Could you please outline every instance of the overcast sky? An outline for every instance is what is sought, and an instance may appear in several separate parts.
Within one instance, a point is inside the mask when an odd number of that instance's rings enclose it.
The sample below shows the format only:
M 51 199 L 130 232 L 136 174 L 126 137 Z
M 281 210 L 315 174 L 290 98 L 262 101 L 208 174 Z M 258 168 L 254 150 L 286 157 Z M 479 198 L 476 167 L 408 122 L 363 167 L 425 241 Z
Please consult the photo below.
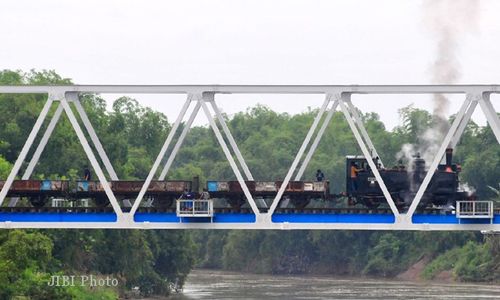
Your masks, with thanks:
M 430 12 L 424 7 L 430 2 L 414 1 L 223 1 L 54 1 L 8 1 L 0 1 L 0 69 L 53 69 L 78 84 L 424 84 L 432 82 L 432 64 L 436 57 L 438 42 L 426 16 Z M 482 0 L 479 5 L 470 0 L 477 11 L 463 10 L 464 24 L 474 18 L 476 24 L 459 34 L 455 44 L 456 64 L 460 74 L 456 83 L 500 84 L 500 1 Z M 228 96 L 221 99 L 220 104 L 223 111 L 232 114 L 256 103 L 263 103 L 276 110 L 297 113 L 319 105 L 322 99 L 318 97 L 274 97 L 259 95 L 255 96 Z M 433 109 L 429 97 L 405 96 L 396 97 L 370 96 L 356 99 L 355 104 L 365 111 L 376 111 L 390 129 L 399 123 L 397 109 L 412 103 L 419 107 Z M 180 97 L 145 97 L 137 96 L 143 104 L 165 113 L 172 121 L 180 109 Z M 460 104 L 455 100 L 448 113 L 455 113 Z M 484 125 L 484 118 L 477 112 L 474 119 Z M 498 111 L 500 100 L 497 95 L 493 100 Z M 438 11 L 445 22 L 448 15 Z M 450 11 L 456 10 L 455 4 L 449 6 Z

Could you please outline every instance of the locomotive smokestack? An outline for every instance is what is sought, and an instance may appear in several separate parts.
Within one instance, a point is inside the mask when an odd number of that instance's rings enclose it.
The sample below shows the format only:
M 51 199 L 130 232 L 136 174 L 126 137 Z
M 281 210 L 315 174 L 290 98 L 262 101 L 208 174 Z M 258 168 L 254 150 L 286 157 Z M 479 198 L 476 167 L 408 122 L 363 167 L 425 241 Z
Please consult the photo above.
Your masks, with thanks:
M 446 151 L 446 166 L 450 166 L 452 165 L 452 161 L 453 149 L 451 148 L 447 148 Z

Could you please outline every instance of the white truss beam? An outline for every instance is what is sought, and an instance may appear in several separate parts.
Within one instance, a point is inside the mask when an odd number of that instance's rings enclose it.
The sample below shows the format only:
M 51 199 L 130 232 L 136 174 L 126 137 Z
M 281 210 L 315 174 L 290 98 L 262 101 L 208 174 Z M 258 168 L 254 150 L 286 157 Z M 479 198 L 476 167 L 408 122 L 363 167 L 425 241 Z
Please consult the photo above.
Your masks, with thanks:
M 149 230 L 153 229 L 176 230 L 212 229 L 217 230 L 321 230 L 366 230 L 377 231 L 381 230 L 406 231 L 410 230 L 415 231 L 469 231 L 500 232 L 500 224 L 422 224 L 400 223 L 297 223 L 266 222 L 242 223 L 201 223 L 203 222 L 191 223 L 161 222 L 129 222 L 120 220 L 116 222 L 0 222 L 0 229 L 29 228 L 79 229 L 136 229 Z
M 213 93 L 209 93 L 206 97 L 209 97 L 211 106 L 215 113 L 229 142 L 231 147 L 237 158 L 248 180 L 253 181 L 254 179 L 241 153 L 228 127 L 216 103 L 215 102 Z
M 129 94 L 138 93 L 142 94 L 146 93 L 151 94 L 179 94 L 214 93 L 257 94 L 323 94 L 339 92 L 341 93 L 362 94 L 427 94 L 431 93 L 464 94 L 475 90 L 479 90 L 488 93 L 498 93 L 500 90 L 500 85 L 89 85 L 43 86 L 30 86 L 0 86 L 0 93 L 60 93 L 69 92 L 92 93 L 124 93 Z
M 193 94 L 188 94 L 187 98 L 181 110 L 164 143 L 149 173 L 147 178 L 138 195 L 130 211 L 130 216 L 133 216 L 138 208 L 152 180 L 155 175 L 160 164 L 174 136 L 177 131 L 180 124 L 186 112 L 190 105 L 193 98 Z
M 394 201 L 391 196 L 383 180 L 377 167 L 372 158 L 371 154 L 362 138 L 348 109 L 340 95 L 337 96 L 340 98 L 339 102 L 340 106 L 349 125 L 359 145 L 379 185 L 394 216 L 398 219 L 399 213 Z
M 476 108 L 478 103 L 478 99 L 472 99 L 472 101 L 468 108 L 462 121 L 461 121 L 456 133 L 453 137 L 451 142 L 450 143 L 450 148 L 454 149 L 457 145 L 459 142 L 462 135 L 470 120 L 472 115 Z
M 0 206 L 1 206 L 14 180 L 18 173 L 20 168 L 26 157 L 45 119 L 54 100 L 53 96 L 49 94 L 48 99 L 42 109 L 39 116 L 36 121 L 33 128 L 28 137 L 6 181 L 0 193 Z
M 371 139 L 368 134 L 360 116 L 357 110 L 352 103 L 350 94 L 343 94 L 342 97 L 344 101 L 348 106 L 350 112 L 353 117 L 354 120 L 361 133 L 361 135 L 368 146 L 369 149 L 372 157 L 378 157 L 382 168 L 384 168 L 384 165 L 381 158 L 376 149 Z
M 197 115 L 199 111 L 201 106 L 199 102 L 197 102 L 188 120 L 171 153 L 168 158 L 159 178 L 159 180 L 165 180 L 167 174 L 185 138 L 191 127 L 193 122 Z
M 268 211 L 268 215 L 272 215 L 277 207 L 291 178 L 297 167 L 306 149 L 309 144 L 313 134 L 326 109 L 332 98 L 332 94 L 327 94 L 323 103 L 317 115 L 314 120 L 312 125 L 305 138 L 285 178 L 283 182 Z
M 78 122 L 70 107 L 65 95 L 59 95 L 58 98 L 66 113 L 71 124 L 74 129 L 95 172 L 109 200 L 112 207 L 116 214 L 118 219 L 123 218 L 123 213 L 117 200 L 93 152 Z
M 58 104 L 53 116 L 39 144 L 36 149 L 30 162 L 21 179 L 24 180 L 28 180 L 30 177 L 35 167 L 38 162 L 41 155 L 58 121 L 63 110 L 62 105 Z M 19 197 L 12 197 L 8 203 L 8 207 L 15 207 L 20 199 Z
M 59 103 L 55 112 L 39 144 L 36 149 L 30 162 L 22 177 L 22 180 L 28 180 L 30 177 L 35 167 L 38 162 L 41 155 L 54 129 L 60 118 L 63 108 L 61 104 Z
M 490 100 L 490 94 L 484 93 L 483 93 L 480 100 L 479 99 L 479 103 L 484 114 L 485 115 L 490 126 L 500 145 L 500 120 Z
M 102 145 L 98 138 L 96 133 L 84 109 L 80 102 L 76 93 L 68 93 L 66 96 L 68 101 L 74 103 L 78 113 L 82 119 L 83 123 L 91 138 L 106 169 L 112 180 L 119 180 Z M 26 170 L 21 179 L 25 180 L 29 179 L 45 148 L 48 141 L 60 118 L 63 108 L 61 104 L 59 103 L 49 124 Z
M 260 215 L 259 210 L 238 168 L 217 126 L 205 102 L 207 101 L 210 102 L 211 100 L 210 96 L 203 94 L 198 100 L 201 105 L 204 112 L 214 132 L 219 143 L 222 148 L 225 155 L 230 165 L 233 170 L 242 189 L 253 212 L 256 216 Z
M 70 102 L 74 103 L 81 118 L 94 143 L 102 161 L 104 162 L 106 169 L 112 180 L 119 180 L 96 134 L 84 110 L 79 101 L 77 93 L 68 93 L 66 96 Z M 42 153 L 60 118 L 63 108 L 62 104 L 59 103 L 49 124 L 37 147 L 29 164 L 22 177 L 22 180 L 28 180 L 30 177 L 40 158 Z M 10 207 L 15 207 L 19 199 L 17 196 L 11 199 L 8 205 Z
M 65 95 L 74 103 L 74 104 L 78 113 L 79 114 L 88 133 L 104 165 L 106 170 L 110 176 L 111 180 L 118 180 L 118 177 L 104 149 L 85 111 L 79 99 L 79 95 L 76 93 L 69 93 Z
M 465 115 L 465 111 L 470 104 L 474 98 L 480 97 L 480 96 L 471 94 L 467 94 L 466 98 L 461 107 L 457 115 L 444 139 L 442 144 L 437 152 L 435 157 L 429 168 L 427 173 L 414 198 L 407 213 L 407 221 L 411 221 L 410 220 L 419 204 L 442 158 L 445 153 L 446 148 L 448 148 L 452 139 L 457 132 L 458 127 L 460 123 L 463 119 Z
M 333 105 L 332 106 L 329 110 L 326 117 L 321 126 L 313 142 L 313 143 L 309 149 L 303 162 L 297 174 L 296 175 L 295 179 L 296 181 L 300 181 L 309 163 L 312 156 L 315 152 L 319 143 L 321 140 L 325 131 L 329 124 L 334 113 L 335 112 L 338 105 L 338 101 L 334 101 Z

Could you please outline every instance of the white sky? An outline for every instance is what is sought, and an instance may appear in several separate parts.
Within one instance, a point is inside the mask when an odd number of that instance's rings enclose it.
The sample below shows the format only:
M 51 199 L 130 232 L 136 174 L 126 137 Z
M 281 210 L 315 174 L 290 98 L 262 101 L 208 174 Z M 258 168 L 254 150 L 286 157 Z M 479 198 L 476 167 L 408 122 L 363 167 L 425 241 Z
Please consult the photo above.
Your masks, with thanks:
M 436 42 L 423 23 L 422 1 L 212 1 L 55 1 L 4 0 L 0 2 L 0 69 L 53 69 L 63 76 L 72 78 L 76 84 L 421 84 L 430 83 L 431 76 L 429 67 L 434 58 Z M 461 63 L 462 76 L 458 83 L 500 84 L 500 1 L 481 0 L 479 22 L 475 32 L 460 39 L 458 56 Z M 232 114 L 260 102 L 280 112 L 298 113 L 306 110 L 308 106 L 318 107 L 322 100 L 317 97 L 264 96 L 232 96 L 223 96 L 220 104 L 224 112 Z M 376 111 L 390 129 L 399 123 L 397 109 L 414 102 L 417 107 L 432 109 L 428 97 L 406 96 L 397 97 L 369 96 L 356 98 L 355 104 L 365 111 Z M 137 97 L 143 104 L 165 113 L 172 122 L 180 108 L 181 97 Z M 475 113 L 475 120 L 484 125 L 483 113 Z M 500 96 L 493 98 L 493 104 L 500 110 Z M 455 100 L 450 113 L 458 111 L 459 103 Z

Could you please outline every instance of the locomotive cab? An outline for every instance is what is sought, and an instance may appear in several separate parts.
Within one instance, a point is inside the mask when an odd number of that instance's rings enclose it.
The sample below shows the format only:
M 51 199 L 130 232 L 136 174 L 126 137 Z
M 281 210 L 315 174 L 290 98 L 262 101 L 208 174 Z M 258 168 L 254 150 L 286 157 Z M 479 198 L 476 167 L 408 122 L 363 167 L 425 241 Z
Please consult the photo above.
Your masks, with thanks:
M 348 196 L 350 204 L 361 204 L 369 208 L 376 208 L 381 204 L 386 202 L 377 180 L 364 156 L 346 156 L 346 195 Z M 403 202 L 402 196 L 400 192 L 408 189 L 407 171 L 403 166 L 393 169 L 381 169 L 377 159 L 373 159 L 376 165 L 380 174 L 393 198 L 397 202 Z

